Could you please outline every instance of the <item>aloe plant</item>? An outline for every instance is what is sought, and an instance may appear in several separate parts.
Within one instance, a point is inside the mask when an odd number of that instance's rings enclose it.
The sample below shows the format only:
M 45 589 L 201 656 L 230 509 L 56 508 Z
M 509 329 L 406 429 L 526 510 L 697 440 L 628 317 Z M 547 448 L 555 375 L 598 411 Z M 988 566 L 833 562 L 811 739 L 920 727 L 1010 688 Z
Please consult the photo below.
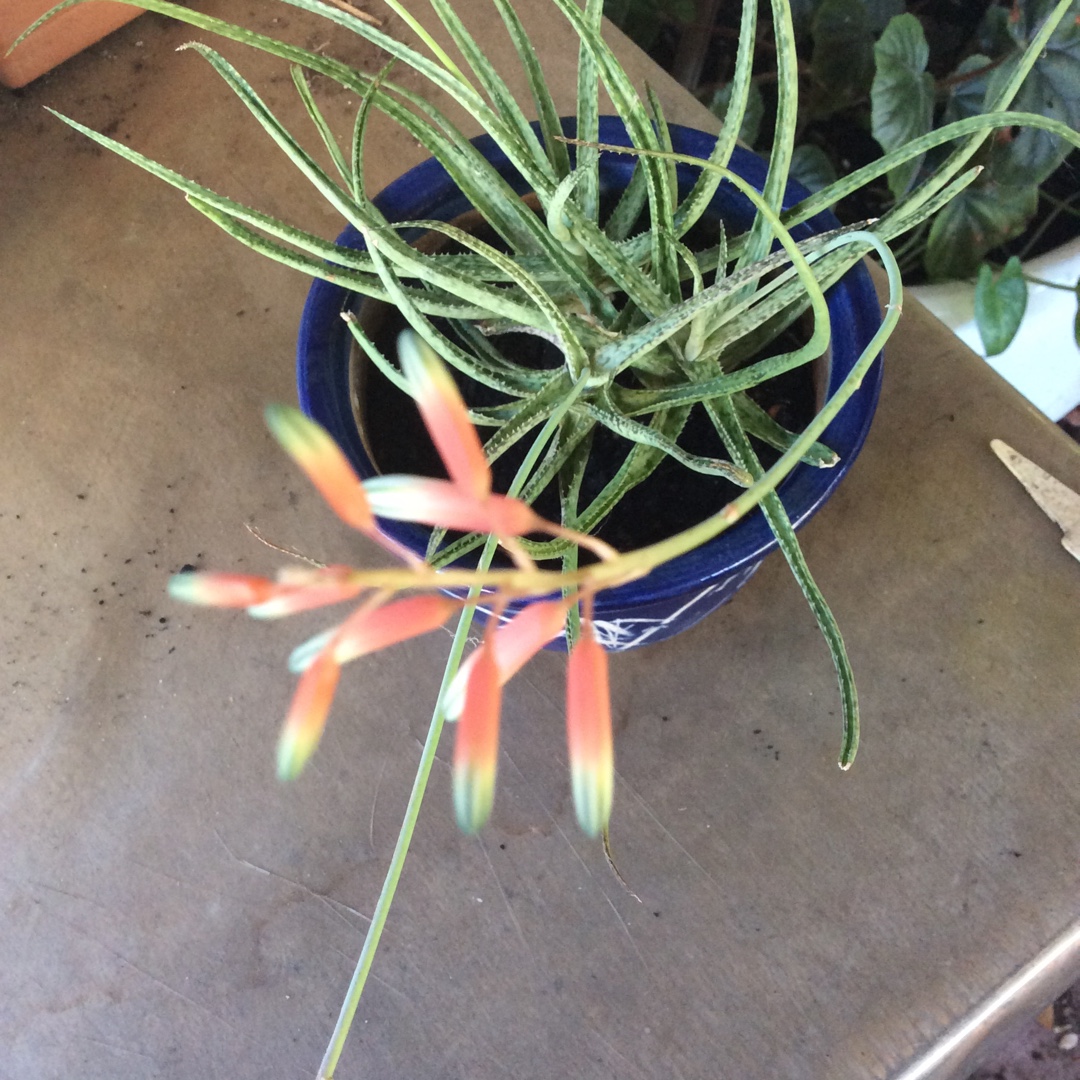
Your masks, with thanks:
M 459 500 L 425 504 L 423 491 L 386 478 L 364 483 L 364 503 L 340 499 L 311 472 L 346 520 L 378 539 L 368 511 L 474 531 L 448 545 L 437 530 L 426 560 L 413 555 L 395 582 L 330 574 L 299 582 L 294 572 L 275 586 L 246 579 L 216 579 L 202 593 L 190 579 L 173 585 L 179 597 L 240 605 L 261 615 L 341 589 L 384 590 L 346 635 L 334 630 L 293 656 L 302 687 L 279 748 L 279 771 L 293 776 L 311 748 L 342 661 L 357 653 L 357 633 L 388 643 L 447 614 L 446 606 L 392 608 L 388 596 L 417 582 L 464 585 L 469 589 L 405 819 L 354 980 L 320 1075 L 331 1076 L 393 896 L 431 768 L 480 586 L 507 596 L 561 589 L 565 593 L 574 702 L 599 704 L 600 668 L 581 622 L 594 592 L 702 543 L 759 505 L 825 636 L 837 671 L 843 708 L 840 766 L 850 766 L 858 743 L 858 700 L 842 637 L 801 553 L 776 487 L 799 461 L 827 468 L 836 458 L 818 439 L 871 365 L 900 315 L 899 276 L 887 242 L 929 218 L 976 177 L 972 159 L 993 128 L 1027 124 L 1080 145 L 1077 135 L 1060 122 L 1007 108 L 1072 0 L 1058 1 L 986 111 L 908 141 L 869 166 L 784 209 L 796 138 L 798 78 L 790 0 L 770 0 L 779 94 L 767 179 L 760 193 L 727 167 L 750 100 L 758 0 L 745 0 L 724 129 L 707 160 L 675 154 L 660 102 L 651 92 L 642 98 L 600 33 L 602 0 L 550 0 L 553 13 L 569 22 L 580 44 L 574 140 L 565 137 L 536 52 L 510 0 L 494 0 L 532 90 L 529 104 L 519 103 L 457 15 L 451 0 L 429 0 L 465 67 L 444 50 L 401 0 L 385 2 L 420 43 L 407 45 L 344 0 L 282 0 L 343 27 L 384 50 L 391 60 L 377 75 L 165 0 L 137 0 L 138 5 L 288 61 L 298 92 L 332 165 L 325 169 L 221 54 L 203 44 L 189 45 L 222 78 L 295 167 L 364 239 L 365 250 L 351 250 L 236 202 L 65 116 L 64 122 L 179 189 L 195 208 L 240 242 L 285 265 L 398 307 L 420 349 L 442 358 L 463 378 L 503 393 L 513 407 L 472 408 L 467 419 L 488 432 L 481 464 L 460 417 L 454 435 L 437 442 Z M 824 291 L 872 251 L 889 275 L 890 297 L 883 323 L 841 388 L 802 432 L 785 431 L 755 406 L 746 391 L 822 355 L 831 335 Z M 365 135 L 373 108 L 399 124 L 439 161 L 499 238 L 494 244 L 442 221 L 388 223 L 364 186 Z M 668 456 L 694 471 L 724 476 L 744 490 L 699 524 L 661 543 L 578 569 L 578 553 L 605 514 Z M 883 218 L 851 230 L 795 241 L 790 230 L 858 188 L 948 142 L 956 145 L 936 171 L 906 193 Z M 392 77 L 403 64 L 461 108 L 488 133 L 535 194 L 539 214 L 518 196 L 440 108 Z M 635 158 L 634 178 L 613 208 L 601 201 L 598 174 L 598 101 L 604 87 L 633 145 L 607 149 Z M 725 179 L 740 189 L 756 210 L 751 228 L 693 252 L 686 238 Z M 489 493 L 469 488 L 509 446 L 526 439 L 527 450 L 503 505 L 510 518 L 470 515 L 461 509 L 461 490 L 489 509 Z M 531 370 L 489 348 L 485 335 L 509 329 L 538 335 L 555 344 L 563 361 L 557 369 Z M 624 439 L 624 460 L 597 497 L 579 505 L 591 434 L 602 427 Z M 350 138 L 342 145 L 321 113 L 306 80 L 311 73 L 329 78 L 360 98 Z M 491 746 L 462 756 L 459 819 L 471 828 L 483 819 Z M 538 544 L 524 536 L 533 517 L 513 517 L 553 481 L 559 484 L 561 521 L 542 523 L 549 539 Z M 416 380 L 349 318 L 356 344 L 390 381 L 423 398 Z M 704 412 L 727 456 L 689 455 L 677 442 L 693 409 Z M 589 832 L 605 832 L 609 806 L 601 781 L 577 778 L 579 816 Z M 489 713 L 498 666 L 474 661 L 462 714 Z M 804 343 L 757 362 L 754 353 L 810 312 L 813 331 Z M 425 255 L 402 235 L 417 228 L 440 234 L 457 245 L 450 254 Z M 271 423 L 304 465 L 304 441 L 281 413 Z M 474 571 L 438 570 L 473 547 L 482 548 Z M 681 196 L 674 177 L 678 162 L 699 170 L 692 190 Z M 594 775 L 611 775 L 603 741 L 592 740 Z M 509 572 L 490 569 L 499 541 L 519 565 Z M 775 444 L 780 460 L 764 468 L 755 441 Z M 535 567 L 538 559 L 559 559 L 556 571 Z M 337 478 L 352 490 L 358 483 L 339 470 Z M 511 588 L 506 573 L 527 577 Z

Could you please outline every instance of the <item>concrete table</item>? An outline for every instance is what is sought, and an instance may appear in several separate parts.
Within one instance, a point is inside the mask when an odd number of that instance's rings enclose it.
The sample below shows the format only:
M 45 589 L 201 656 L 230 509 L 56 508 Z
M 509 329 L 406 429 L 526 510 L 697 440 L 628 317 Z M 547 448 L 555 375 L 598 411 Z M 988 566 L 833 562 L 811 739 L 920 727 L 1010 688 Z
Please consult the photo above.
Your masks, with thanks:
M 562 659 L 545 654 L 513 683 L 505 706 L 500 788 L 492 824 L 471 840 L 453 826 L 444 751 L 340 1077 L 866 1079 L 949 1075 L 962 1067 L 978 1037 L 1050 998 L 1077 974 L 1080 903 L 1080 567 L 987 445 L 998 436 L 1078 488 L 1078 450 L 914 303 L 890 347 L 883 400 L 865 452 L 836 497 L 803 534 L 809 560 L 844 629 L 861 687 L 866 738 L 853 771 L 837 771 L 838 703 L 825 648 L 785 566 L 772 558 L 736 601 L 679 639 L 613 660 L 618 776 L 612 842 L 625 887 L 572 823 L 562 732 Z M 325 560 L 363 561 L 373 553 L 335 520 L 273 445 L 259 418 L 266 400 L 293 400 L 292 338 L 308 281 L 236 246 L 164 186 L 70 132 L 41 109 L 51 104 L 243 200 L 332 236 L 338 227 L 196 55 L 171 52 L 193 32 L 147 15 L 21 93 L 0 96 L 0 549 L 3 702 L 0 743 L 0 1076 L 264 1080 L 314 1075 L 388 862 L 449 638 L 440 632 L 347 671 L 323 748 L 300 782 L 283 788 L 273 779 L 272 745 L 293 686 L 283 659 L 320 619 L 260 626 L 238 614 L 181 609 L 164 596 L 166 575 L 184 565 L 271 571 L 282 559 L 244 529 Z M 285 7 L 198 1 L 375 70 L 376 52 Z M 517 5 L 541 38 L 554 86 L 569 88 L 575 55 L 566 30 L 539 0 Z M 225 50 L 295 125 L 304 122 L 283 68 L 232 47 Z M 378 123 L 368 157 L 376 188 L 419 159 L 419 149 Z M 701 108 L 637 56 L 676 121 L 702 120 Z M 509 51 L 484 0 L 460 5 L 500 60 Z M 315 92 L 343 131 L 354 102 L 319 80 Z

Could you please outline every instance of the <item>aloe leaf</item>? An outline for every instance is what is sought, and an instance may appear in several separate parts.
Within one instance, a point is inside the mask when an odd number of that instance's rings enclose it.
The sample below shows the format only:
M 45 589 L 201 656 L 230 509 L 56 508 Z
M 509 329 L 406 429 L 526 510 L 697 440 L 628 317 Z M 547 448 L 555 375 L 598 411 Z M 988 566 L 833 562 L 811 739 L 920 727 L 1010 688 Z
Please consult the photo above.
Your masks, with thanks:
M 772 0 L 772 10 L 778 93 L 774 137 L 769 159 L 767 176 L 762 191 L 763 203 L 776 213 L 782 210 L 794 147 L 798 118 L 798 58 L 789 0 Z M 767 253 L 773 232 L 773 225 L 760 210 L 750 231 L 740 265 L 756 261 Z
M 790 262 L 790 254 L 786 250 L 774 253 L 725 277 L 669 309 L 662 315 L 634 331 L 623 335 L 597 351 L 593 360 L 595 369 L 615 373 L 635 363 L 701 314 L 710 310 L 721 300 L 736 293 L 766 274 Z M 800 243 L 797 249 L 810 257 L 830 241 L 851 230 L 841 229 Z M 780 277 L 745 302 L 748 306 L 756 297 L 765 296 L 786 279 Z
M 480 48 L 451 5 L 447 0 L 430 0 L 433 8 L 446 28 L 455 44 L 469 64 L 492 104 L 496 113 L 516 136 L 520 145 L 520 154 L 531 156 L 539 173 L 546 175 L 549 184 L 554 184 L 557 178 L 545 151 L 509 88 Z
M 466 351 L 437 330 L 405 291 L 395 271 L 385 260 L 378 244 L 373 241 L 373 234 L 366 237 L 376 270 L 380 275 L 394 305 L 398 308 L 411 327 L 446 361 L 470 377 L 483 384 L 512 395 L 521 393 L 521 383 L 516 379 L 515 365 L 505 362 L 498 366 L 490 364 Z
M 578 513 L 576 528 L 583 532 L 594 533 L 606 516 L 631 490 L 650 476 L 665 458 L 665 453 L 656 447 L 642 442 L 631 443 L 626 457 L 614 475 L 586 508 Z M 676 440 L 684 427 L 690 409 L 681 407 L 671 409 L 654 417 L 649 426 L 669 440 Z M 566 541 L 557 540 L 544 543 L 529 544 L 527 549 L 534 558 L 558 558 L 565 549 Z
M 619 199 L 604 225 L 605 234 L 611 240 L 617 242 L 624 240 L 629 236 L 630 231 L 639 220 L 647 201 L 646 179 L 640 162 L 636 162 L 629 182 L 620 194 Z
M 46 107 L 57 118 L 78 132 L 202 203 L 211 206 L 237 220 L 253 225 L 269 234 L 336 263 L 358 270 L 375 271 L 367 253 L 338 246 L 223 196 L 212 190 L 194 182 L 110 137 L 101 134 L 71 118 Z
M 595 427 L 591 422 L 585 421 L 578 415 L 570 414 L 563 422 L 563 441 L 571 446 L 570 452 L 565 455 L 565 464 L 558 471 L 561 518 L 563 524 L 568 527 L 576 528 L 581 487 L 589 460 Z
M 738 43 L 727 118 L 708 159 L 712 164 L 726 168 L 736 143 L 746 110 L 751 84 L 757 21 L 757 0 L 743 0 Z M 676 216 L 677 233 L 682 236 L 697 222 L 708 207 L 722 180 L 722 174 L 706 168 L 701 172 L 689 194 L 679 207 Z
M 545 289 L 516 264 L 515 260 L 461 229 L 438 220 L 415 223 L 443 234 L 482 255 L 510 275 L 546 319 L 549 327 L 558 335 L 571 375 L 575 380 L 589 368 L 589 358 L 582 346 L 578 336 L 565 313 L 552 299 Z M 536 325 L 538 321 L 534 318 L 525 325 Z
M 739 424 L 746 433 L 781 451 L 788 450 L 797 436 L 782 426 L 754 401 L 744 393 L 738 393 L 731 397 Z M 803 463 L 819 468 L 833 468 L 841 460 L 835 452 L 820 442 L 815 442 L 800 459 Z
M 574 257 L 586 256 L 586 251 L 575 238 L 564 215 L 564 210 L 573 193 L 575 187 L 580 185 L 585 179 L 586 173 L 581 170 L 575 170 L 560 181 L 551 200 L 547 206 L 546 215 L 547 226 L 552 235 L 565 246 Z
M 660 148 L 657 138 L 646 112 L 629 77 L 602 37 L 572 0 L 552 0 L 574 28 L 584 48 L 590 53 L 595 61 L 599 75 L 634 144 L 642 149 L 655 150 Z M 646 160 L 644 167 L 646 175 L 651 218 L 655 221 L 661 220 L 661 211 L 658 205 L 660 185 L 658 161 Z M 653 265 L 663 265 L 662 244 L 658 233 L 649 234 L 653 237 Z M 588 0 L 593 5 L 598 0 Z
M 559 114 L 549 90 L 548 85 L 533 44 L 509 0 L 494 0 L 503 20 L 526 74 L 536 109 L 545 150 L 549 158 L 555 178 L 559 181 L 570 172 L 571 167 L 568 149 L 559 137 L 562 133 Z
M 369 360 L 396 388 L 411 396 L 411 387 L 407 379 L 384 355 L 377 347 L 365 331 L 358 317 L 353 311 L 347 309 L 341 313 L 353 339 Z
M 673 301 L 681 296 L 674 219 L 678 185 L 675 161 L 668 159 L 656 172 L 657 183 L 654 215 L 650 223 L 651 230 L 657 235 L 659 258 L 652 268 L 653 275 L 661 290 Z M 660 149 L 670 154 L 673 150 L 672 140 L 660 100 L 650 86 L 646 84 L 646 92 L 654 120 Z
M 377 273 L 365 274 L 303 254 L 275 242 L 243 225 L 232 216 L 221 211 L 193 195 L 188 195 L 186 201 L 229 235 L 260 254 L 309 276 L 327 281 L 373 299 L 390 302 L 391 298 Z M 403 286 L 403 290 L 426 315 L 445 318 L 475 319 L 489 317 L 489 309 L 469 304 L 445 293 Z
M 502 425 L 496 433 L 484 443 L 484 451 L 489 463 L 493 462 L 530 430 L 549 417 L 572 386 L 572 380 L 564 369 L 558 372 L 540 391 L 513 403 L 514 409 L 512 418 Z
M 303 67 L 294 63 L 290 68 L 292 79 L 303 104 L 314 124 L 336 168 L 344 181 L 349 184 L 351 180 L 351 172 L 340 147 L 321 111 L 318 107 L 305 76 Z
M 578 50 L 576 137 L 587 145 L 598 141 L 599 100 L 599 83 L 596 59 L 582 38 Z M 582 177 L 579 187 L 579 206 L 585 219 L 594 222 L 599 220 L 599 152 L 590 145 L 578 146 L 574 170 L 580 172 Z M 586 0 L 585 9 L 581 17 L 586 26 L 599 36 L 603 10 L 603 0 Z
M 225 80 L 279 146 L 325 198 L 362 232 L 369 248 L 378 243 L 397 264 L 421 279 L 437 284 L 472 302 L 487 305 L 492 314 L 513 318 L 531 326 L 535 318 L 532 309 L 507 298 L 503 290 L 492 288 L 459 276 L 442 274 L 442 280 L 427 260 L 389 230 L 373 228 L 382 218 L 374 221 L 366 200 L 358 202 L 336 185 L 275 117 L 249 85 L 223 57 L 208 47 L 196 43 L 189 46 L 201 54 Z M 507 314 L 511 308 L 516 314 Z
M 319 0 L 282 0 L 290 6 L 313 13 L 349 29 L 413 68 L 433 85 L 448 94 L 487 130 L 542 199 L 548 194 L 552 185 L 545 154 L 539 162 L 523 141 L 521 132 L 511 115 L 508 120 L 499 110 L 512 103 L 515 110 L 520 112 L 507 89 L 508 101 L 499 99 L 493 109 L 435 40 L 398 0 L 387 0 L 390 7 L 411 26 L 437 58 L 432 61 L 390 34 L 346 11 L 326 4 Z M 464 29 L 449 6 L 433 0 L 458 46 L 470 61 L 481 54 Z
M 842 707 L 842 740 L 839 761 L 842 768 L 849 768 L 855 757 L 859 740 L 859 708 L 853 672 L 844 642 L 835 618 L 811 574 L 789 518 L 779 496 L 773 490 L 761 500 L 760 506 L 783 554 L 810 607 L 828 647 L 837 675 Z M 710 415 L 734 458 L 758 479 L 765 474 L 738 421 L 730 402 L 720 401 L 709 408 Z
M 350 182 L 353 198 L 358 204 L 366 206 L 373 214 L 376 210 L 367 199 L 364 178 L 364 145 L 371 109 L 379 94 L 380 90 L 395 62 L 391 60 L 378 72 L 369 89 L 363 97 L 357 110 L 354 122 L 351 147 L 351 169 Z
M 674 441 L 655 428 L 637 422 L 621 414 L 608 402 L 583 402 L 581 408 L 605 427 L 629 441 L 658 449 L 692 471 L 707 475 L 722 477 L 741 487 L 748 487 L 752 480 L 748 472 L 727 460 L 708 457 L 687 452 Z

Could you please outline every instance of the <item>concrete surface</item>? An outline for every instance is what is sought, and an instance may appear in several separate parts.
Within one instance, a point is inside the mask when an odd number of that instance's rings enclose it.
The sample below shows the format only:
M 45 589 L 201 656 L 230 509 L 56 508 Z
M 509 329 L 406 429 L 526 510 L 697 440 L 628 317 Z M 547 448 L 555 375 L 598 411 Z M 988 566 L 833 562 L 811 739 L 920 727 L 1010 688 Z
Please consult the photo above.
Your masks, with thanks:
M 987 446 L 997 436 L 1080 488 L 1078 449 L 913 304 L 890 349 L 883 402 L 864 454 L 830 506 L 805 530 L 806 553 L 843 627 L 861 685 L 866 740 L 852 772 L 837 772 L 837 696 L 824 646 L 784 566 L 772 559 L 734 603 L 687 635 L 613 664 L 618 780 L 612 845 L 632 896 L 572 825 L 561 727 L 562 660 L 544 655 L 514 685 L 505 705 L 500 790 L 492 824 L 475 840 L 456 833 L 442 754 L 405 877 L 339 1077 L 890 1078 L 909 1070 L 1002 984 L 1076 924 L 1080 914 L 1079 567 Z M 147 15 L 18 95 L 0 95 L 0 572 L 0 655 L 5 675 L 0 750 L 0 1076 L 265 1080 L 314 1075 L 382 879 L 441 670 L 445 634 L 412 643 L 347 673 L 323 749 L 299 784 L 281 788 L 272 775 L 272 741 L 292 690 L 284 658 L 320 619 L 257 626 L 240 615 L 182 609 L 165 599 L 165 577 L 182 566 L 273 570 L 282 557 L 253 541 L 244 526 L 324 560 L 371 558 L 282 459 L 259 421 L 266 400 L 293 400 L 291 352 L 306 281 L 237 247 L 157 181 L 91 146 L 41 110 L 51 104 L 239 198 L 332 236 L 338 228 L 194 54 L 172 54 L 193 33 Z M 378 55 L 281 7 L 198 0 L 375 69 Z M 574 55 L 557 20 L 534 0 L 522 4 L 565 95 Z M 287 71 L 228 48 L 273 106 L 303 126 Z M 417 148 L 379 126 L 369 159 L 376 188 L 418 159 Z M 321 82 L 315 89 L 341 131 L 355 103 Z M 696 108 L 656 75 L 673 119 L 692 119 Z M 1078 972 L 1061 970 L 1035 988 L 1045 1004 Z M 472 25 L 493 33 L 483 0 L 462 5 Z

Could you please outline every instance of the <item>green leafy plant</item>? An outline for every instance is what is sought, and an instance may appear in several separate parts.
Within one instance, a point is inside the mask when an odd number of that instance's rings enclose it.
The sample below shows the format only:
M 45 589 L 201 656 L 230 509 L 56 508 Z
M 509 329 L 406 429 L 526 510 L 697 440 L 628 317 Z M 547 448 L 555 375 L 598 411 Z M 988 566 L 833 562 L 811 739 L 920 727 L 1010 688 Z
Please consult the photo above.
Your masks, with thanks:
M 935 19 L 932 6 L 899 0 L 811 0 L 797 5 L 797 42 L 804 92 L 797 125 L 800 155 L 794 174 L 816 190 L 849 168 L 849 159 L 870 160 L 961 119 L 987 115 L 998 107 L 1002 88 L 1013 79 L 1032 43 L 1057 5 L 1049 0 L 993 0 L 985 4 L 957 5 Z M 994 250 L 1025 236 L 1024 254 L 1058 215 L 1080 216 L 1072 201 L 1054 196 L 1046 185 L 1074 146 L 1054 130 L 1000 126 L 973 159 L 983 166 L 981 174 L 931 219 L 925 220 L 899 241 L 897 253 L 905 280 L 976 279 L 984 300 L 1001 262 L 992 260 Z M 1012 106 L 1056 120 L 1074 131 L 1080 128 L 1080 0 L 1075 0 L 1027 71 Z M 856 209 L 840 207 L 841 216 L 886 212 L 940 165 L 942 150 L 906 159 L 865 192 Z M 975 316 L 984 341 L 995 353 L 1006 348 L 1021 323 L 1000 317 L 999 307 L 978 302 Z M 760 62 L 750 88 L 751 113 L 765 113 L 761 90 L 770 87 L 778 73 Z M 1016 310 L 1031 278 L 1009 271 L 1010 312 Z M 720 116 L 726 112 L 730 81 L 706 95 Z M 741 133 L 751 146 L 767 133 L 755 124 Z M 1032 227 L 1041 207 L 1041 225 Z
M 603 14 L 619 27 L 643 49 L 648 50 L 652 48 L 666 25 L 684 27 L 692 22 L 695 16 L 695 0 L 604 0 Z
M 221 77 L 294 166 L 364 239 L 367 250 L 348 249 L 236 202 L 67 117 L 64 122 L 179 189 L 195 208 L 244 245 L 289 267 L 396 306 L 408 326 L 400 359 L 382 351 L 348 312 L 349 330 L 372 365 L 416 399 L 451 479 L 380 477 L 360 483 L 322 431 L 290 412 L 270 411 L 271 427 L 345 520 L 385 546 L 372 514 L 436 526 L 426 558 L 391 547 L 406 565 L 393 571 L 288 570 L 275 582 L 227 575 L 173 580 L 178 598 L 243 607 L 261 618 L 344 598 L 361 598 L 357 614 L 294 652 L 292 664 L 301 677 L 278 752 L 279 773 L 293 777 L 314 748 L 343 662 L 436 624 L 454 606 L 462 612 L 406 814 L 350 990 L 319 1076 L 332 1076 L 393 898 L 447 714 L 461 713 L 466 749 L 455 765 L 458 820 L 468 829 L 481 827 L 489 806 L 499 684 L 543 642 L 540 631 L 489 627 L 463 686 L 458 672 L 481 587 L 495 589 L 495 609 L 510 597 L 555 592 L 571 648 L 569 717 L 592 715 L 587 750 L 571 745 L 571 760 L 592 762 L 573 784 L 579 819 L 587 832 L 606 835 L 612 769 L 605 675 L 589 624 L 594 593 L 702 543 L 760 506 L 823 632 L 837 672 L 843 709 L 840 765 L 850 766 L 859 740 L 855 684 L 840 631 L 806 564 L 776 487 L 798 462 L 829 468 L 836 456 L 817 441 L 867 372 L 900 317 L 900 278 L 888 241 L 916 229 L 967 189 L 982 169 L 975 161 L 992 130 L 1026 124 L 1077 145 L 1080 140 L 1062 121 L 1009 108 L 1071 6 L 1063 0 L 1032 31 L 1021 56 L 993 84 L 987 109 L 905 140 L 900 130 L 885 156 L 784 210 L 783 195 L 797 158 L 799 75 L 795 22 L 802 6 L 770 0 L 778 98 L 766 182 L 760 192 L 727 167 L 751 108 L 758 15 L 757 0 L 744 0 L 724 130 L 707 160 L 674 154 L 660 101 L 650 92 L 642 99 L 600 33 L 601 1 L 550 0 L 580 42 L 575 140 L 565 139 L 540 63 L 510 0 L 494 0 L 530 84 L 536 129 L 447 0 L 430 3 L 468 70 L 461 68 L 399 0 L 386 4 L 421 44 L 412 48 L 342 0 L 283 0 L 325 18 L 383 49 L 392 61 L 376 75 L 165 0 L 139 0 L 140 5 L 291 63 L 294 81 L 332 167 L 324 168 L 222 55 L 203 44 L 189 46 Z M 747 396 L 747 390 L 822 356 L 831 335 L 824 291 L 870 252 L 881 259 L 891 292 L 882 324 L 841 386 L 802 431 L 786 431 Z M 389 224 L 373 204 L 364 184 L 365 133 L 373 108 L 400 124 L 442 164 L 490 227 L 493 242 L 440 220 Z M 724 476 L 743 490 L 695 526 L 637 552 L 613 553 L 591 535 L 612 507 L 669 456 L 691 470 Z M 394 64 L 410 67 L 478 121 L 530 185 L 540 212 L 518 197 L 447 116 L 421 93 L 393 80 Z M 887 213 L 858 227 L 796 242 L 790 230 L 825 208 L 888 176 L 900 194 Z M 604 87 L 634 145 L 606 148 L 636 159 L 634 179 L 613 207 L 603 205 L 598 184 L 598 98 Z M 686 240 L 722 181 L 736 186 L 756 208 L 752 227 L 694 252 Z M 347 145 L 341 145 L 320 111 L 306 79 L 313 73 L 331 79 L 361 98 Z M 579 506 L 592 435 L 602 428 L 621 438 L 624 457 L 599 494 Z M 492 349 L 486 334 L 511 330 L 543 338 L 558 349 L 558 366 L 534 370 Z M 706 457 L 687 452 L 678 441 L 694 409 L 704 414 L 726 454 Z M 463 383 L 498 390 L 506 405 L 455 405 L 443 361 Z M 490 464 L 518 441 L 526 451 L 504 497 L 490 490 Z M 457 246 L 446 254 L 426 254 L 404 239 L 415 228 L 442 235 Z M 540 521 L 529 505 L 549 483 L 558 485 L 560 521 Z M 812 330 L 763 360 L 756 357 L 808 314 Z M 680 198 L 672 175 L 676 162 L 698 169 L 693 189 Z M 431 591 L 447 585 L 469 590 L 453 605 L 434 603 Z M 470 549 L 480 549 L 474 570 L 445 568 Z M 757 452 L 762 442 L 775 444 L 780 458 L 766 469 Z M 505 571 L 491 565 L 500 544 L 515 564 Z M 600 557 L 596 565 L 578 566 L 582 547 Z M 446 544 L 441 526 L 465 531 L 465 537 Z M 940 152 L 944 156 L 930 171 L 915 164 Z M 489 432 L 481 450 L 471 425 Z

